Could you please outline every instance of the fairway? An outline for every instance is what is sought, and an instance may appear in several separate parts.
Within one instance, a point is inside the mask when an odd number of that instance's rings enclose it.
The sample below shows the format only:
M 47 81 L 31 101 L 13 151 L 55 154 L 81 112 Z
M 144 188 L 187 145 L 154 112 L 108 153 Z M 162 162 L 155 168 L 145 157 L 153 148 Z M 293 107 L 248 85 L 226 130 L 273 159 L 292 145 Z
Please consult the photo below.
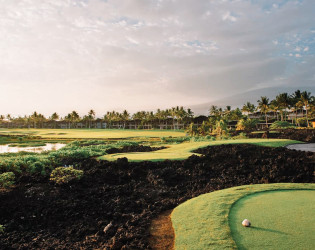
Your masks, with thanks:
M 233 206 L 230 212 L 229 219 L 232 236 L 238 248 L 239 249 L 312 249 L 315 245 L 315 190 L 284 190 L 280 191 L 274 191 L 259 193 L 247 196 L 237 201 Z M 247 217 L 252 223 L 251 228 L 245 228 L 239 223 Z
M 138 130 L 100 129 L 0 129 L 0 133 L 4 134 L 19 135 L 28 135 L 39 136 L 43 138 L 78 139 L 118 139 L 137 138 L 146 137 L 150 138 L 157 137 L 177 137 L 186 136 L 185 132 L 181 131 L 165 130 Z
M 280 183 L 278 184 L 268 184 L 248 185 L 230 188 L 198 196 L 198 197 L 185 202 L 174 209 L 171 216 L 176 238 L 175 239 L 175 249 L 236 249 L 240 242 L 235 242 L 232 236 L 230 222 L 235 236 L 235 222 L 239 231 L 245 232 L 247 237 L 251 232 L 262 231 L 262 235 L 251 239 L 253 245 L 245 248 L 248 249 L 265 249 L 265 247 L 259 247 L 259 244 L 266 246 L 270 235 L 275 233 L 274 237 L 281 236 L 283 240 L 290 236 L 294 227 L 286 234 L 285 228 L 294 221 L 286 222 L 281 220 L 295 220 L 302 216 L 306 216 L 310 222 L 314 219 L 314 194 L 312 199 L 308 199 L 311 193 L 305 195 L 288 206 L 288 203 L 276 202 L 273 198 L 274 206 L 270 205 L 269 210 L 265 211 L 263 206 L 252 207 L 245 211 L 246 215 L 241 213 L 238 217 L 230 213 L 232 208 L 235 203 L 245 197 L 252 194 L 265 194 L 260 192 L 286 190 L 314 190 L 306 192 L 315 192 L 315 184 L 306 184 Z M 311 240 L 307 238 L 313 233 L 314 228 L 314 224 L 309 224 L 301 218 L 302 225 L 296 227 L 298 231 L 302 226 L 301 232 L 295 231 L 293 236 L 300 241 L 307 241 L 308 245 Z M 277 216 L 275 223 L 267 224 L 259 224 L 265 220 L 265 214 L 272 215 L 274 209 Z M 252 228 L 245 228 L 240 226 L 243 219 L 248 218 L 254 227 Z M 259 204 L 266 203 L 271 199 L 265 201 L 263 196 L 257 195 L 257 197 L 262 197 Z M 255 217 L 248 216 L 249 211 L 254 212 Z M 280 249 L 277 244 L 269 249 Z M 288 249 L 309 249 L 307 248 L 287 248 Z M 280 196 L 286 192 L 279 192 Z M 289 215 L 282 215 L 282 211 Z M 234 211 L 238 211 L 238 207 L 236 207 Z M 303 234 L 304 230 L 308 234 Z M 293 209 L 299 207 L 299 210 Z M 278 233 L 283 231 L 283 234 Z
M 224 140 L 218 141 L 196 142 L 186 142 L 179 144 L 167 145 L 166 144 L 167 148 L 161 150 L 149 152 L 123 153 L 106 155 L 99 157 L 99 159 L 113 161 L 119 158 L 127 157 L 129 161 L 162 161 L 166 159 L 173 160 L 181 160 L 186 159 L 193 154 L 198 155 L 197 153 L 193 153 L 192 151 L 203 147 L 220 145 L 225 144 L 243 144 L 245 143 L 263 146 L 277 147 L 284 146 L 295 143 L 301 143 L 301 142 L 284 139 L 238 139 L 236 140 Z

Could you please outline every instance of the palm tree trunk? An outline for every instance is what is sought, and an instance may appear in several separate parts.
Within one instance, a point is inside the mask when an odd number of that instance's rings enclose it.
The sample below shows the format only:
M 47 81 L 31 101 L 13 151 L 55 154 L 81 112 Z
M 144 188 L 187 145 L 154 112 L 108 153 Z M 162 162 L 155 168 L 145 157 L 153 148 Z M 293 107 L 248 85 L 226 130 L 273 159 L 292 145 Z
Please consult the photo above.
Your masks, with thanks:
M 308 114 L 307 104 L 306 106 L 305 104 L 306 113 L 307 127 L 309 127 Z

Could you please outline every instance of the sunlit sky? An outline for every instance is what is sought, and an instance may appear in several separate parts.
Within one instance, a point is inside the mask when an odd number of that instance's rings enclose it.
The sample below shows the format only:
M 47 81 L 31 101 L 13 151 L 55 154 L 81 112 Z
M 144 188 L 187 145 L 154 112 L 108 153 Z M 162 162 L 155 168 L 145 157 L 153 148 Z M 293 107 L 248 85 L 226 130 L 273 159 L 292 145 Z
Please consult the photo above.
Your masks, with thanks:
M 283 91 L 290 87 L 306 89 L 315 85 L 315 0 L 274 1 L 268 0 L 100 0 L 0 0 L 0 114 L 24 115 L 37 111 L 48 116 L 55 111 L 62 115 L 75 110 L 83 115 L 93 108 L 100 117 L 107 111 L 128 109 L 131 113 L 138 110 L 151 110 L 179 105 L 188 106 L 217 100 L 244 92 L 244 103 L 247 91 L 276 87 Z

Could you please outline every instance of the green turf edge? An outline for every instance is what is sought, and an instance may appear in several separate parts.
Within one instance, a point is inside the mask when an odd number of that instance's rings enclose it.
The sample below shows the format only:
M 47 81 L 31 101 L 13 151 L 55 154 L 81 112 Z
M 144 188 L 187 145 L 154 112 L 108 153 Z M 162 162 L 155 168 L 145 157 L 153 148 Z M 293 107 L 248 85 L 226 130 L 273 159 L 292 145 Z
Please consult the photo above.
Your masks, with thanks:
M 232 237 L 229 225 L 229 213 L 232 206 L 240 199 L 248 195 L 260 192 L 276 190 L 315 190 L 315 184 L 278 183 L 276 184 L 262 184 L 239 186 L 210 193 L 201 195 L 185 202 L 174 209 L 171 215 L 171 217 L 175 233 L 175 249 L 237 249 L 236 244 Z
M 293 144 L 300 144 L 304 142 L 294 140 L 284 139 L 238 139 L 234 140 L 232 139 L 230 140 L 211 141 L 207 144 L 202 146 L 193 146 L 189 149 L 182 153 L 186 153 L 186 157 L 179 157 L 157 158 L 149 158 L 151 157 L 144 158 L 149 155 L 156 154 L 155 152 L 158 152 L 157 157 L 165 150 L 170 150 L 168 149 L 164 149 L 156 151 L 146 152 L 123 153 L 111 154 L 98 157 L 97 159 L 100 160 L 114 161 L 120 158 L 127 157 L 129 162 L 137 162 L 148 161 L 155 162 L 167 160 L 184 160 L 194 154 L 200 156 L 200 154 L 195 153 L 191 152 L 198 149 L 198 148 L 202 148 L 210 146 L 215 146 L 233 144 L 251 144 L 259 146 L 272 147 L 282 147 Z M 135 155 L 141 155 L 145 156 L 141 159 L 129 159 L 128 156 L 132 156 Z M 185 142 L 181 144 L 188 144 Z M 189 142 L 193 144 L 193 142 Z

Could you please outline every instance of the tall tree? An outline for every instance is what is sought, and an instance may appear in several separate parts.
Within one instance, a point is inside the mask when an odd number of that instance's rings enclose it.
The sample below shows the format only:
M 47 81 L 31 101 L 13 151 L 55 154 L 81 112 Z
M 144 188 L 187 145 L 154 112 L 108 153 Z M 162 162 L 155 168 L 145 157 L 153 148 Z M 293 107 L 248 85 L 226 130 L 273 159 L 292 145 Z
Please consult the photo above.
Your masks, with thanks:
M 266 97 L 266 96 L 262 96 L 264 97 L 260 97 L 262 98 L 256 102 L 258 102 L 258 109 L 265 114 L 266 127 L 268 127 L 268 125 L 267 112 L 269 111 L 269 107 L 270 103 L 269 102 L 269 98 Z
M 210 107 L 210 108 L 209 112 L 211 116 L 216 116 L 214 117 L 218 116 L 219 112 L 219 110 L 217 106 L 213 105 Z
M 126 110 L 124 110 L 121 115 L 121 116 L 123 123 L 123 127 L 125 130 L 126 123 L 130 118 L 130 113 Z
M 87 116 L 89 120 L 89 130 L 91 128 L 91 124 L 94 120 L 95 118 L 95 111 L 91 109 L 88 113 L 88 116 Z
M 79 112 L 73 111 L 72 111 L 70 115 L 72 117 L 70 118 L 72 123 L 74 127 L 77 127 L 77 123 L 80 121 L 80 117 L 78 113 Z
M 281 121 L 286 120 L 286 111 L 290 106 L 291 102 L 290 95 L 289 97 L 288 93 L 280 93 L 282 94 L 277 95 L 275 101 L 279 104 L 281 117 Z M 284 115 L 283 117 L 283 113 L 284 111 Z
M 254 112 L 255 110 L 255 105 L 249 102 L 245 103 L 247 104 L 244 104 L 241 111 L 247 113 L 247 115 L 248 115 Z
M 311 93 L 306 91 L 303 91 L 301 94 L 301 100 L 303 103 L 305 107 L 306 113 L 307 126 L 309 127 L 308 112 L 309 107 L 309 103 L 311 99 Z
M 35 110 L 31 116 L 31 118 L 33 122 L 34 126 L 32 127 L 36 128 L 36 125 L 38 121 L 38 114 Z
M 56 124 L 58 119 L 59 119 L 59 115 L 55 112 L 51 115 L 50 120 L 53 121 L 54 125 L 54 128 L 56 128 Z

